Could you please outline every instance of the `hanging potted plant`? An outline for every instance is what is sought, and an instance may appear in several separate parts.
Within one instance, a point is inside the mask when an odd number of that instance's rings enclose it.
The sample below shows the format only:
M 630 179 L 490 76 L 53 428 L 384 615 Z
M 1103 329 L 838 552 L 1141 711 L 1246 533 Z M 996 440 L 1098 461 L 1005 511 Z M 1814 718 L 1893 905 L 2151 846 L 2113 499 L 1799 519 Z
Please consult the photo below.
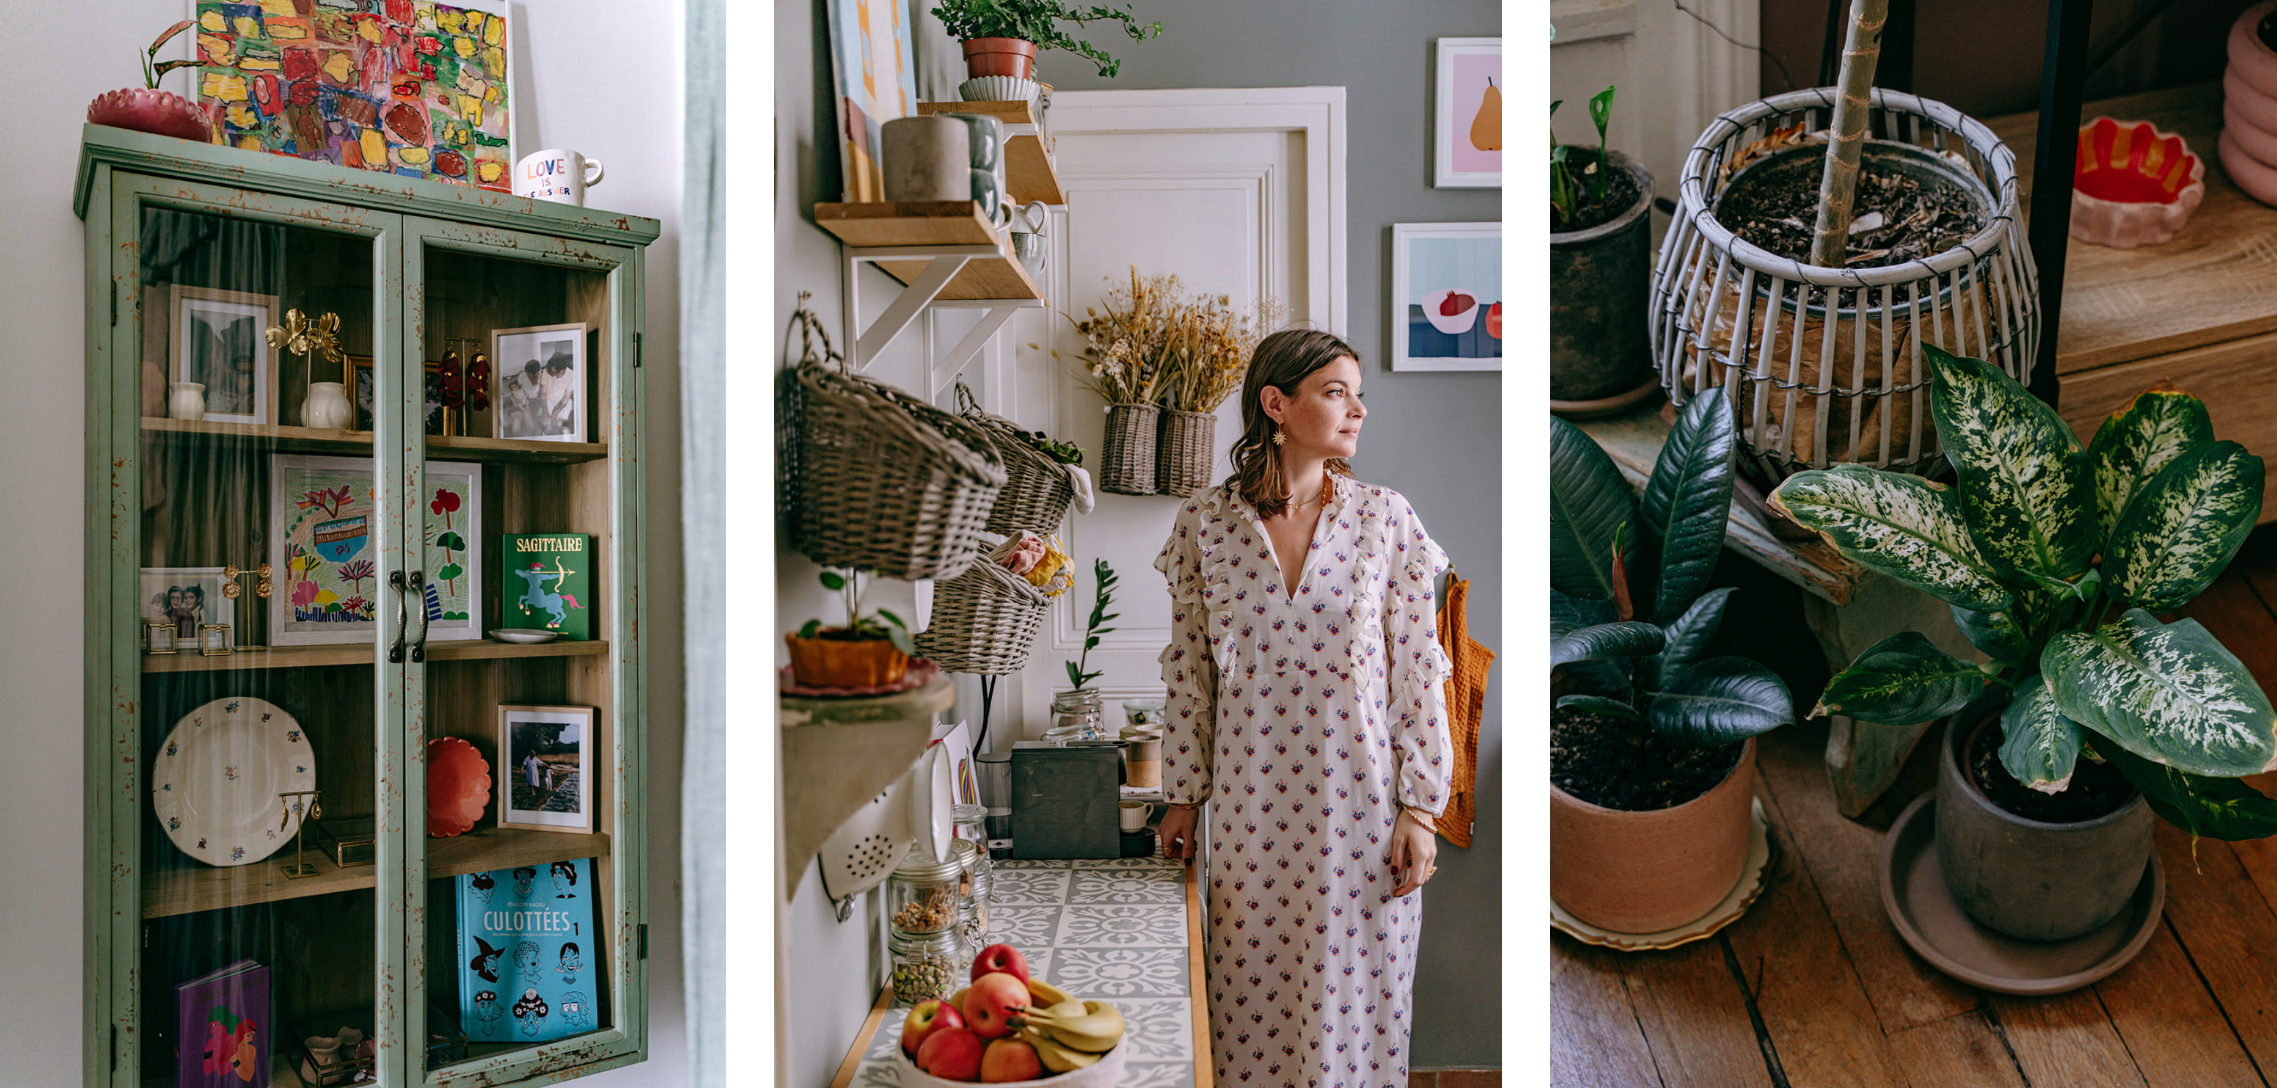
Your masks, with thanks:
M 155 62 L 157 52 L 169 41 L 197 24 L 193 21 L 181 21 L 168 28 L 148 47 L 142 60 L 145 87 L 116 90 L 97 96 L 88 107 L 87 122 L 200 142 L 212 142 L 214 131 L 207 115 L 194 104 L 177 95 L 157 89 L 161 78 L 176 68 L 196 68 L 196 59 Z
M 2255 525 L 2264 491 L 2263 461 L 2235 442 L 2215 441 L 2204 404 L 2169 385 L 2153 387 L 2108 419 L 2085 447 L 2054 411 L 1993 365 L 1924 347 L 1932 374 L 1931 411 L 1957 487 L 1855 465 L 1800 473 L 1774 491 L 1772 503 L 1860 564 L 1949 603 L 1959 627 L 1990 660 L 1982 665 L 1950 657 L 1911 631 L 1877 643 L 1830 680 L 1819 709 L 1869 721 L 1920 722 L 1950 715 L 1934 801 L 1939 864 L 1955 900 L 1977 921 L 2004 934 L 2057 941 L 2091 931 L 2117 916 L 2137 890 L 2152 852 L 2152 812 L 2195 834 L 2231 840 L 2277 834 L 2277 803 L 2237 780 L 2277 764 L 2277 714 L 2247 667 L 2196 621 L 2159 622 L 2215 581 Z
M 1551 411 L 1574 419 L 1619 412 L 1649 396 L 1659 383 L 1652 365 L 1646 309 L 1651 266 L 1650 231 L 1653 179 L 1642 165 L 1605 146 L 1614 86 L 1588 101 L 1588 111 L 1599 136 L 1596 149 L 1559 144 L 1553 134 L 1550 152 L 1551 310 Z M 1562 103 L 1551 103 L 1552 116 Z
M 1163 375 L 1165 346 L 1180 285 L 1176 276 L 1141 278 L 1132 265 L 1129 284 L 1111 287 L 1099 307 L 1087 307 L 1084 321 L 1063 313 L 1084 341 L 1081 357 L 1082 381 L 1107 403 L 1099 470 L 1100 489 L 1133 496 L 1157 493 L 1158 393 Z M 1054 359 L 1067 359 L 1054 349 Z
M 1116 22 L 1133 41 L 1144 41 L 1161 34 L 1161 22 L 1139 24 L 1127 5 L 1119 9 L 1103 6 L 1076 8 L 1056 0 L 946 0 L 929 10 L 961 44 L 972 82 L 993 81 L 972 90 L 987 90 L 991 97 L 982 99 L 966 93 L 967 100 L 1001 100 L 1032 98 L 1035 60 L 1040 49 L 1056 49 L 1072 53 L 1095 65 L 1101 78 L 1113 78 L 1118 74 L 1120 61 L 1063 31 L 1058 24 L 1071 21 L 1079 26 L 1093 21 Z
M 1558 906 L 1590 925 L 1625 934 L 1656 934 L 1698 920 L 1724 899 L 1742 878 L 1752 827 L 1755 737 L 1795 719 L 1785 683 L 1761 664 L 1740 657 L 1707 657 L 1733 589 L 1705 589 L 1723 548 L 1733 488 L 1734 421 L 1723 398 L 1698 398 L 1681 413 L 1640 498 L 1593 439 L 1563 419 L 1551 418 L 1552 530 L 1551 896 Z
M 865 616 L 860 610 L 863 578 L 859 571 L 839 572 L 825 570 L 818 579 L 825 588 L 841 594 L 847 617 L 845 625 L 825 628 L 821 619 L 810 619 L 798 632 L 786 634 L 795 682 L 808 687 L 870 687 L 900 683 L 906 672 L 915 645 L 901 618 L 882 607 Z
M 1767 481 L 1843 461 L 1926 474 L 1942 462 L 1926 410 L 1922 344 L 1985 358 L 2012 376 L 2026 376 L 2041 336 L 2035 276 L 2024 240 L 2014 155 L 1985 125 L 1939 102 L 1871 87 L 1887 0 L 1853 0 L 1839 86 L 1800 90 L 1757 101 L 1721 114 L 1695 142 L 1679 176 L 1677 209 L 1660 250 L 1648 307 L 1651 344 L 1662 382 L 1677 405 L 1714 390 L 1732 397 L 1749 462 Z

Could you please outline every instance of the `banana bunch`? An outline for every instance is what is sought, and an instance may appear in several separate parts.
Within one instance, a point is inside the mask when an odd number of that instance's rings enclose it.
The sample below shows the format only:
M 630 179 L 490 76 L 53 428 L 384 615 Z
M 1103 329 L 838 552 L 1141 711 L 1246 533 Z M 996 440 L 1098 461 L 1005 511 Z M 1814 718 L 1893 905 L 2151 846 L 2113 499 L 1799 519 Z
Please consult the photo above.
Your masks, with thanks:
M 1032 999 L 1031 1005 L 1036 1008 L 1048 1008 L 1072 1000 L 1072 995 L 1038 977 L 1032 977 L 1027 980 L 1026 985 Z
M 1024 1016 L 1020 1037 L 1031 1043 L 1044 1066 L 1055 1073 L 1088 1067 L 1121 1042 L 1127 1027 L 1119 1011 L 1109 1003 L 1069 998 L 1043 1008 L 1031 1008 Z

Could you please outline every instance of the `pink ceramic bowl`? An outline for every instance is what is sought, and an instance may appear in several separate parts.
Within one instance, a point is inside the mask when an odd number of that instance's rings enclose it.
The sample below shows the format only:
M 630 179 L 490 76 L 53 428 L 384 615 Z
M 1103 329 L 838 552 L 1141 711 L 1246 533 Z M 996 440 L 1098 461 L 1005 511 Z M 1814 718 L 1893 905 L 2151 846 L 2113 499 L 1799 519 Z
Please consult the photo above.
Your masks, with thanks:
M 2177 234 L 2203 199 L 2205 165 L 2180 136 L 2160 130 L 2148 122 L 2123 122 L 2100 116 L 2080 128 L 2069 230 L 2074 239 L 2121 249 L 2166 243 Z

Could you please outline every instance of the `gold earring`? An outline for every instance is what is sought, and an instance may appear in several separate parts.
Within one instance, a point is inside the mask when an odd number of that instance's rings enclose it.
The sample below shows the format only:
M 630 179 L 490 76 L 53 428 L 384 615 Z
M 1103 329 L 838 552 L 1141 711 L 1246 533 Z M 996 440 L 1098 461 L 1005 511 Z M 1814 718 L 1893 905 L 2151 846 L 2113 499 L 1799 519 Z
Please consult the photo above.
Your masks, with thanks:
M 1285 431 L 1277 427 L 1273 430 L 1272 437 L 1272 441 L 1274 445 L 1279 446 L 1285 445 Z

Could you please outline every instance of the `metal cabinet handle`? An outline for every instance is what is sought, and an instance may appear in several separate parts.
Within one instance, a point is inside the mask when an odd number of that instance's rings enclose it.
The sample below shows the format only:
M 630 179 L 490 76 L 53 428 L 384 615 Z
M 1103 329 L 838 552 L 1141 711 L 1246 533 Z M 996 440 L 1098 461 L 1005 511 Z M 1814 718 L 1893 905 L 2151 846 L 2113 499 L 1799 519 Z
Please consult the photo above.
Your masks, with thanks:
M 417 641 L 411 646 L 410 659 L 414 662 L 423 662 L 431 617 L 424 594 L 425 586 L 423 572 L 413 571 L 409 577 L 412 594 L 417 599 L 417 614 L 419 618 L 419 633 Z
M 389 583 L 396 591 L 396 636 L 388 654 L 388 660 L 392 663 L 401 663 L 404 659 L 404 640 L 407 629 L 406 596 L 406 581 L 404 572 L 398 570 L 390 573 Z

